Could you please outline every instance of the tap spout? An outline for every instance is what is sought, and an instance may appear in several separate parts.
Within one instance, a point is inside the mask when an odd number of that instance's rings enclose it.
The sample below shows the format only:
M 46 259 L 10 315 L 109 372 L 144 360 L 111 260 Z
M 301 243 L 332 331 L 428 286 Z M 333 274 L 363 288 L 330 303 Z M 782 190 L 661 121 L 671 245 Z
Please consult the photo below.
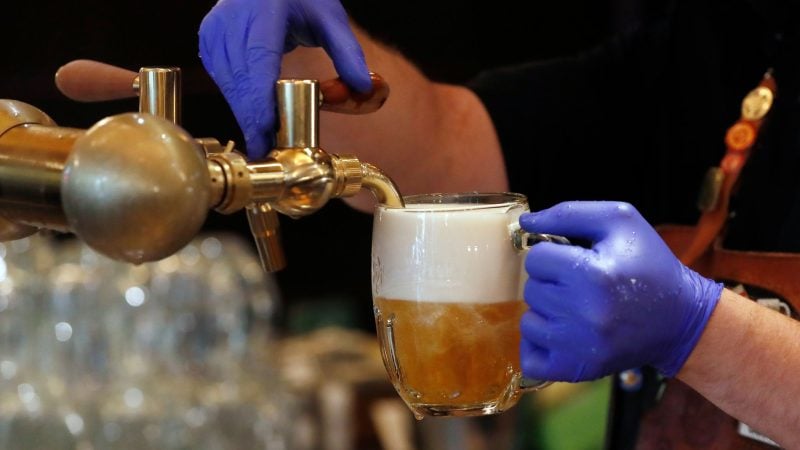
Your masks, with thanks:
M 405 206 L 403 199 L 396 185 L 390 177 L 378 168 L 369 163 L 361 162 L 362 174 L 362 178 L 361 183 L 363 188 L 369 190 L 375 197 L 378 203 L 393 207 L 397 207 L 401 208 Z

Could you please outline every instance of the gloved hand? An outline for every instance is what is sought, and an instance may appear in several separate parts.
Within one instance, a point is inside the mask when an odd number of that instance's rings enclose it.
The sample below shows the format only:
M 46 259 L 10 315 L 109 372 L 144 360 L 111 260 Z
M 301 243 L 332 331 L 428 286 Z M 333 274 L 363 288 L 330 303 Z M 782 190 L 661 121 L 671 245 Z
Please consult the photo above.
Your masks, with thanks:
M 282 54 L 299 46 L 322 46 L 333 60 L 335 69 L 346 85 L 359 92 L 368 92 L 372 87 L 363 52 L 348 24 L 348 16 L 338 0 L 220 0 L 203 19 L 199 32 L 200 57 L 205 68 L 222 91 L 244 133 L 248 155 L 252 158 L 262 158 L 269 149 L 270 134 L 273 130 L 275 119 L 274 85 L 279 76 Z
M 536 379 L 575 382 L 596 379 L 618 371 L 650 365 L 669 378 L 678 372 L 695 346 L 721 295 L 722 285 L 705 278 L 680 263 L 657 233 L 630 204 L 614 202 L 566 202 L 546 210 L 521 216 L 519 225 L 528 232 L 555 234 L 591 242 L 591 248 L 543 242 L 533 245 L 527 256 L 526 269 L 529 275 L 524 294 L 530 309 L 521 320 L 521 363 L 524 375 Z

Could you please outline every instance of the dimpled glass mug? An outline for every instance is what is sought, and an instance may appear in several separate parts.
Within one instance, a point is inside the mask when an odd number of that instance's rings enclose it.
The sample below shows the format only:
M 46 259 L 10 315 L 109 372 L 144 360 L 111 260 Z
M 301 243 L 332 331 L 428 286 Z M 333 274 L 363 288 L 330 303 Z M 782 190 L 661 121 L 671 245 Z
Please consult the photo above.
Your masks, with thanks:
M 462 193 L 458 194 L 427 194 L 404 197 L 406 208 L 392 208 L 381 204 L 375 212 L 372 242 L 372 287 L 375 319 L 384 362 L 393 386 L 419 420 L 424 416 L 475 416 L 499 413 L 515 405 L 522 392 L 546 387 L 549 382 L 523 379 L 519 363 L 520 319 L 527 308 L 523 298 L 525 252 L 530 241 L 562 239 L 541 235 L 532 236 L 519 230 L 518 217 L 529 210 L 525 195 L 510 193 Z

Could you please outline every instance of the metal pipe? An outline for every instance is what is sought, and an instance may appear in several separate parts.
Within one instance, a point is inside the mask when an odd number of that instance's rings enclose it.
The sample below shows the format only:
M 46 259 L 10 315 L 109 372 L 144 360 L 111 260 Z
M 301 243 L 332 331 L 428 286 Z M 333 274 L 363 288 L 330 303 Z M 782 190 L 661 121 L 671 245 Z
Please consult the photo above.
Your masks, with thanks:
M 19 223 L 67 232 L 68 226 L 62 207 L 61 190 L 61 177 L 68 157 L 76 140 L 84 135 L 84 130 L 57 127 L 34 124 L 26 124 L 9 129 L 0 138 L 0 190 L 2 194 L 0 200 L 0 208 L 6 218 Z

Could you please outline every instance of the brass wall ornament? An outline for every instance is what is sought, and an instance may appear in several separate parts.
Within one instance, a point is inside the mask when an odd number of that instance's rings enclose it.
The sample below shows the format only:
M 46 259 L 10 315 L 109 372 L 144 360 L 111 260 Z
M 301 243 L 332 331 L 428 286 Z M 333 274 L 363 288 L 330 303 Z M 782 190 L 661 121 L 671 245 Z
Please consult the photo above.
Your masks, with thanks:
M 760 120 L 765 117 L 771 108 L 774 101 L 774 95 L 772 90 L 763 86 L 759 86 L 748 93 L 742 102 L 741 109 L 741 114 L 744 119 L 752 121 Z
M 144 68 L 138 73 L 93 61 L 79 60 L 63 66 L 56 75 L 56 85 L 69 97 L 83 102 L 140 96 L 140 112 L 106 117 L 87 130 L 58 127 L 47 115 L 30 105 L 12 100 L 0 100 L 0 240 L 17 240 L 44 228 L 73 233 L 95 250 L 107 256 L 136 264 L 161 259 L 184 247 L 201 228 L 210 209 L 225 214 L 245 209 L 265 271 L 280 270 L 286 263 L 280 242 L 277 212 L 293 217 L 308 215 L 325 205 L 331 198 L 352 196 L 363 188 L 372 192 L 380 203 L 403 207 L 402 197 L 391 179 L 377 168 L 352 156 L 330 154 L 319 148 L 319 109 L 356 113 L 372 112 L 381 106 L 389 94 L 388 85 L 378 76 L 373 74 L 373 93 L 367 97 L 352 98 L 341 80 L 279 80 L 277 84 L 279 123 L 276 148 L 262 161 L 248 161 L 230 141 L 225 147 L 213 138 L 195 139 L 180 127 L 180 70 L 176 68 Z

